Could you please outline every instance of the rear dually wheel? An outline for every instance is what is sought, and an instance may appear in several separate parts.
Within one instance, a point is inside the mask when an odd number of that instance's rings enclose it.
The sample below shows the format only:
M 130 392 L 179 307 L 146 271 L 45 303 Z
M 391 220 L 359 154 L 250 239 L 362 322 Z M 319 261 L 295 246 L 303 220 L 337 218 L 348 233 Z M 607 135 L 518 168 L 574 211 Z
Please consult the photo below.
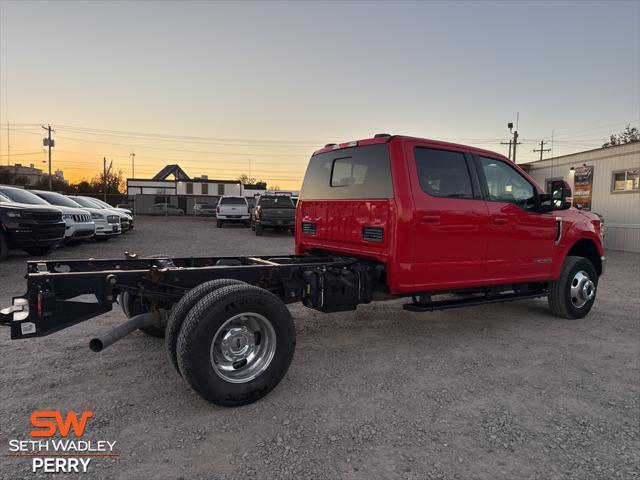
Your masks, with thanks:
M 295 327 L 289 311 L 283 302 L 273 294 L 261 288 L 244 284 L 220 288 L 206 295 L 191 309 L 180 330 L 177 345 L 178 364 L 182 375 L 193 389 L 207 401 L 223 406 L 239 406 L 256 401 L 271 391 L 284 376 L 292 360 L 296 342 Z

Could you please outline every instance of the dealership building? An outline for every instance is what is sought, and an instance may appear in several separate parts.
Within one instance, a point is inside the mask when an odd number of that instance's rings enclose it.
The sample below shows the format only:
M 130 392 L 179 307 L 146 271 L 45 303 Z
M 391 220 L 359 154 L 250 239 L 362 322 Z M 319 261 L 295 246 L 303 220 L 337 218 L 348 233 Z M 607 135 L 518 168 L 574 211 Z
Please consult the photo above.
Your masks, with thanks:
M 605 249 L 640 252 L 640 141 L 621 145 L 587 151 L 524 164 L 520 164 L 537 182 L 549 190 L 551 181 L 561 179 L 567 181 L 572 188 L 574 204 L 603 216 L 605 221 Z
M 243 186 L 239 180 L 230 180 L 210 179 L 205 175 L 198 177 L 190 178 L 178 164 L 166 166 L 150 179 L 143 179 L 137 178 L 127 179 L 127 195 L 137 214 L 147 214 L 152 213 L 153 204 L 166 203 L 183 210 L 188 215 L 193 213 L 193 206 L 198 203 L 216 204 L 221 195 L 233 195 L 238 196 L 242 195 Z

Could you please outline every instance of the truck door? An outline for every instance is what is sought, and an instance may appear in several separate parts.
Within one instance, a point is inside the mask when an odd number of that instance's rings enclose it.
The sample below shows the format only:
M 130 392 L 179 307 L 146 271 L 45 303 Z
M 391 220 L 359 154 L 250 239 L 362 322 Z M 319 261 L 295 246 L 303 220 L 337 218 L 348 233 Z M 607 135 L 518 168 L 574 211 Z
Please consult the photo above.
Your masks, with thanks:
M 408 144 L 407 155 L 411 189 L 414 201 L 413 222 L 413 253 L 412 272 L 416 288 L 427 290 L 441 290 L 483 284 L 487 239 L 488 213 L 486 203 L 482 198 L 472 159 L 461 150 L 422 147 L 418 144 Z
M 487 252 L 486 281 L 490 284 L 512 283 L 526 281 L 547 280 L 550 275 L 557 231 L 555 216 L 553 212 L 543 213 L 536 212 L 534 199 L 537 188 L 511 164 L 503 160 L 480 156 L 477 159 L 479 177 L 485 192 L 490 219 L 489 242 Z

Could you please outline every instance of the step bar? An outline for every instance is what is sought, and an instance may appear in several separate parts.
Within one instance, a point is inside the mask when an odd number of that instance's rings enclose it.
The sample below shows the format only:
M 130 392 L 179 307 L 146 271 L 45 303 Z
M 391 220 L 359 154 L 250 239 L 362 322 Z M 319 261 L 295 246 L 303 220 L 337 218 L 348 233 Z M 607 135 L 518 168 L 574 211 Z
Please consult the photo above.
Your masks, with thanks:
M 469 297 L 458 299 L 451 299 L 425 303 L 415 302 L 403 305 L 404 310 L 415 312 L 426 312 L 464 307 L 477 305 L 481 305 L 537 298 L 548 296 L 548 291 L 544 290 L 534 292 L 510 293 L 489 296 Z

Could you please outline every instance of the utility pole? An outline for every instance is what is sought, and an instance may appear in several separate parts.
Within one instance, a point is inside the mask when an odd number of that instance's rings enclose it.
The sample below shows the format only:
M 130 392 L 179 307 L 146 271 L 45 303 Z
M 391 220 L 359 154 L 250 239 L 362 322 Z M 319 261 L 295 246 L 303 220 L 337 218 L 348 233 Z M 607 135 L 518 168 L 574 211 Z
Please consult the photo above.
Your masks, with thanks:
M 52 191 L 52 164 L 51 160 L 52 152 L 51 148 L 55 146 L 55 141 L 51 137 L 52 130 L 55 134 L 55 132 L 49 124 L 47 127 L 42 126 L 42 128 L 48 132 L 48 137 L 43 140 L 43 145 L 48 147 L 48 164 L 49 186 L 49 191 Z
M 510 159 L 514 162 L 512 163 L 516 163 L 516 155 L 517 145 L 519 145 L 518 139 L 519 135 L 517 131 L 518 130 L 513 130 L 513 123 L 509 121 L 508 125 L 507 125 L 510 131 L 513 135 L 513 139 L 509 141 L 510 145 Z M 513 153 L 511 158 L 511 145 L 512 147 L 512 151 Z
M 132 178 L 135 178 L 135 153 L 133 152 L 131 152 L 130 157 L 131 155 L 132 165 Z
M 511 161 L 512 144 L 512 140 L 510 138 L 509 142 L 501 142 L 501 145 L 509 145 L 509 150 L 508 157 Z
M 106 161 L 106 157 L 103 157 L 103 184 L 104 200 L 106 203 L 107 199 L 107 172 Z
M 7 165 L 10 166 L 10 129 L 9 122 L 7 122 Z
M 550 148 L 546 149 L 544 149 L 544 144 L 549 142 L 545 142 L 544 140 L 541 140 L 540 145 L 540 149 L 534 149 L 533 152 L 540 152 L 540 160 L 544 159 L 543 158 L 543 152 L 550 152 L 551 150 Z

